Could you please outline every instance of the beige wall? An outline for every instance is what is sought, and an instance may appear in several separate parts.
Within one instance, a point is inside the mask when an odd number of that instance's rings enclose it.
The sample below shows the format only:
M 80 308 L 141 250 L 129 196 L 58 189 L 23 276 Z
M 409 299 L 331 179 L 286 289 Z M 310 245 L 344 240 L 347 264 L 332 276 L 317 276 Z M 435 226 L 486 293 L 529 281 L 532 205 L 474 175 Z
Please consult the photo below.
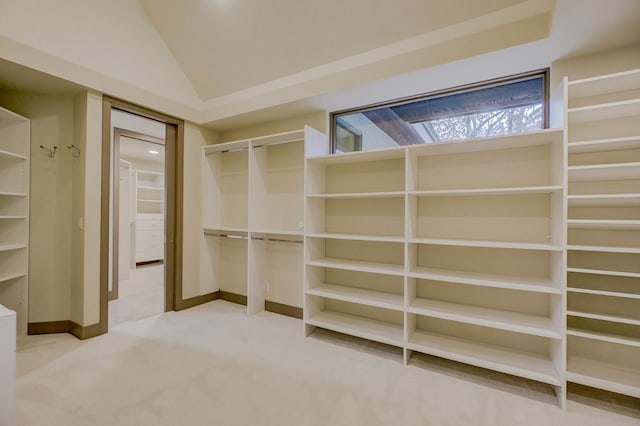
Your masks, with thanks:
M 217 142 L 218 135 L 216 133 L 192 123 L 186 121 L 184 133 L 184 155 L 183 230 L 183 299 L 189 298 L 214 292 L 219 289 L 214 288 L 214 282 L 209 260 L 204 255 L 205 240 L 201 227 L 201 213 L 202 209 L 201 202 L 201 174 L 200 167 L 202 146 Z
M 31 120 L 31 157 L 30 232 L 29 295 L 29 323 L 65 320 L 70 316 L 71 243 L 72 154 L 66 147 L 73 142 L 74 108 L 72 95 L 51 96 L 19 92 L 4 92 L 1 97 L 3 106 L 24 116 Z M 58 150 L 54 158 L 50 158 L 40 145 L 50 148 L 57 146 Z

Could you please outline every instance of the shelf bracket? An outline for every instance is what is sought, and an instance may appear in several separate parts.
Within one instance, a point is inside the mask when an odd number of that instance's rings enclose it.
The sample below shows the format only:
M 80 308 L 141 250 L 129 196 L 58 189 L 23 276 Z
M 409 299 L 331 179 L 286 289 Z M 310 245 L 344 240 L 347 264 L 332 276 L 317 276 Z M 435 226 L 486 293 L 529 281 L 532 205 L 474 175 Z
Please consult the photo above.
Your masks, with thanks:
M 39 146 L 39 147 L 47 152 L 48 157 L 53 158 L 54 158 L 57 150 L 57 146 L 53 146 L 53 149 L 50 149 L 42 145 Z

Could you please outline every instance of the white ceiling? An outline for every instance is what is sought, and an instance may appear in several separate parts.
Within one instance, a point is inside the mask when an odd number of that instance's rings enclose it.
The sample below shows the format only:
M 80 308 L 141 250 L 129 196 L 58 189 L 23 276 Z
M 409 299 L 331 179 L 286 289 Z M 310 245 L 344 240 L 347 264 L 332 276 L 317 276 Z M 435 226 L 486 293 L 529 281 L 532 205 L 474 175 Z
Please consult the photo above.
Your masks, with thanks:
M 523 0 L 348 0 L 269 0 L 140 0 L 149 18 L 175 57 L 201 98 L 205 100 L 225 95 L 413 37 L 464 22 L 527 1 Z
M 141 160 L 148 163 L 155 163 L 160 166 L 164 165 L 165 153 L 164 145 L 156 144 L 124 136 L 120 138 L 120 158 L 136 163 Z M 157 154 L 152 153 L 149 151 L 157 151 Z

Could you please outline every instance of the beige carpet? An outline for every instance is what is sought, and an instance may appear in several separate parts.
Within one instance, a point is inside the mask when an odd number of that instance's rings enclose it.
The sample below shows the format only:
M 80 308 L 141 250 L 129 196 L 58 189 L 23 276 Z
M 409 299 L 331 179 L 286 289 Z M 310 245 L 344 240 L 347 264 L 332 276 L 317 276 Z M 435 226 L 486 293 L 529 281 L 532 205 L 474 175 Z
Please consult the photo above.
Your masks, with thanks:
M 506 383 L 476 380 L 473 375 L 422 361 L 404 368 L 396 352 L 323 332 L 315 337 L 303 338 L 301 321 L 265 312 L 248 318 L 243 307 L 222 301 L 216 301 L 186 311 L 172 312 L 121 324 L 107 335 L 81 342 L 68 335 L 29 337 L 21 343 L 18 353 L 17 417 L 19 425 L 287 425 L 591 425 L 639 425 L 639 418 L 605 411 L 571 401 L 566 412 L 560 411 L 549 396 Z
M 141 319 L 164 312 L 164 264 L 148 264 L 150 265 L 139 266 L 130 272 L 130 280 L 121 280 L 119 284 L 119 298 L 109 302 L 109 327 L 110 329 L 117 325 L 128 321 Z

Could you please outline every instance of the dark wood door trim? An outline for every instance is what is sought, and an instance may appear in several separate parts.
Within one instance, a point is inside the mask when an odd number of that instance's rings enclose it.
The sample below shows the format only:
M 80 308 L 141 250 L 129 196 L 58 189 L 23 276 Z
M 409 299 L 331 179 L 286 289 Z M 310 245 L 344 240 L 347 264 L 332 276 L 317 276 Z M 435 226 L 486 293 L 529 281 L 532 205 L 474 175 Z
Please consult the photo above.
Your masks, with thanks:
M 166 237 L 165 260 L 165 311 L 179 309 L 182 303 L 182 258 L 183 252 L 182 223 L 182 201 L 184 146 L 184 121 L 108 96 L 103 96 L 102 127 L 102 173 L 101 196 L 100 307 L 99 334 L 108 333 L 108 299 L 110 233 L 109 235 L 111 185 L 113 184 L 111 169 L 111 110 L 116 109 L 159 121 L 166 124 L 165 156 L 166 208 L 165 233 Z

